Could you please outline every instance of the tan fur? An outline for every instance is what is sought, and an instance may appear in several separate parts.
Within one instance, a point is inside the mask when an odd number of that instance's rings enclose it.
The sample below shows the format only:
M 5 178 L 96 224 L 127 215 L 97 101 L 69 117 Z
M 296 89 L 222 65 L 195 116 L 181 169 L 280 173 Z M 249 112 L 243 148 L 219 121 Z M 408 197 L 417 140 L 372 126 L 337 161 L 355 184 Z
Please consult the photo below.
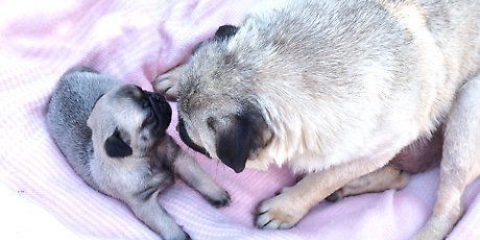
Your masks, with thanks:
M 166 131 L 170 123 L 171 109 L 165 98 L 160 95 L 145 91 L 134 85 L 122 85 L 117 80 L 87 68 L 74 68 L 63 75 L 50 101 L 47 114 L 47 124 L 49 132 L 73 169 L 90 187 L 127 204 L 137 218 L 165 239 L 176 240 L 191 239 L 160 204 L 157 197 L 165 189 L 173 184 L 174 176 L 178 176 L 201 194 L 215 207 L 227 206 L 230 201 L 229 194 L 219 186 L 206 174 L 195 160 L 185 152 L 180 147 Z
M 195 160 L 178 146 L 171 137 L 163 132 L 159 133 L 148 127 L 143 127 L 142 123 L 147 118 L 145 109 L 142 109 L 136 101 L 141 98 L 144 93 L 135 86 L 120 86 L 108 92 L 98 100 L 88 120 L 88 125 L 92 130 L 92 136 L 96 157 L 96 161 L 91 161 L 90 169 L 93 180 L 98 184 L 100 191 L 125 202 L 131 209 L 135 215 L 153 230 L 167 239 L 190 239 L 168 214 L 159 204 L 157 197 L 165 188 L 173 183 L 173 174 L 177 174 L 183 180 L 198 191 L 215 206 L 223 206 L 229 203 L 229 194 L 216 184 L 203 170 Z M 113 159 L 103 150 L 105 141 L 115 129 L 121 129 L 129 135 L 127 142 L 134 151 L 132 155 L 117 159 Z M 128 87 L 132 96 L 123 94 Z
M 259 205 L 256 225 L 261 228 L 288 228 L 293 226 L 316 204 L 337 190 L 363 176 L 380 171 L 403 149 L 423 139 L 430 139 L 441 124 L 445 124 L 441 179 L 438 200 L 432 217 L 418 235 L 418 239 L 443 239 L 462 215 L 461 200 L 464 188 L 480 175 L 477 134 L 480 129 L 479 103 L 473 96 L 480 96 L 477 84 L 480 67 L 480 2 L 475 0 L 455 1 L 407 0 L 403 1 L 383 0 L 348 0 L 332 1 L 310 0 L 271 2 L 251 12 L 234 35 L 206 42 L 197 49 L 182 75 L 172 75 L 168 77 L 170 84 L 178 83 L 179 115 L 189 141 L 202 148 L 214 159 L 219 159 L 237 172 L 243 170 L 242 159 L 238 156 L 248 150 L 246 166 L 265 170 L 272 164 L 288 166 L 294 171 L 308 174 L 293 187 Z M 164 79 L 159 78 L 154 84 L 156 91 L 165 92 Z M 403 185 L 405 179 L 401 178 L 398 185 Z
M 371 193 L 380 192 L 391 189 L 400 189 L 404 188 L 407 184 L 410 178 L 410 174 L 408 173 L 389 166 L 387 166 L 368 174 L 363 176 L 348 183 L 344 186 L 336 191 L 326 199 L 332 201 L 337 201 L 345 197 L 357 195 L 365 193 Z

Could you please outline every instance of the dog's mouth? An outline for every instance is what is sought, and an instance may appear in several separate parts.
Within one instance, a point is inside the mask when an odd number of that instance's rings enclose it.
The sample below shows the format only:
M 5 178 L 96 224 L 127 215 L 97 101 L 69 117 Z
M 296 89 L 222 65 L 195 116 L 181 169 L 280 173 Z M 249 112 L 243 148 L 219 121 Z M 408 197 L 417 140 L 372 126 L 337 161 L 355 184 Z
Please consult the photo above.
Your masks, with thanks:
M 177 126 L 177 130 L 182 141 L 189 147 L 196 151 L 204 155 L 209 158 L 211 158 L 211 157 L 204 147 L 202 147 L 193 142 L 193 141 L 189 136 L 185 128 L 185 124 L 183 120 L 183 119 L 180 118 Z
M 166 131 L 166 130 L 170 124 L 171 120 L 172 111 L 170 106 L 166 100 L 164 96 L 160 95 L 160 94 L 143 91 L 144 95 L 144 100 L 145 108 L 148 112 L 147 116 L 145 120 L 142 124 L 142 128 L 152 126 L 155 130 L 155 134 L 159 134 Z

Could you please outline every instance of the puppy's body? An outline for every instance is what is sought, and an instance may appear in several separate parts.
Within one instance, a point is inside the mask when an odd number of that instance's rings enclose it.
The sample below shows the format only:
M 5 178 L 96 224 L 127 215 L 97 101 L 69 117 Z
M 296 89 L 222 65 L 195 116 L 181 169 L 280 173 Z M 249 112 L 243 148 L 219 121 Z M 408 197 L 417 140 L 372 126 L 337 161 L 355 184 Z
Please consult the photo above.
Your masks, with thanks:
M 155 83 L 156 90 L 174 94 L 178 91 L 180 125 L 186 142 L 239 172 L 246 166 L 264 169 L 274 162 L 279 165 L 288 164 L 293 170 L 310 173 L 293 187 L 260 204 L 256 225 L 261 228 L 289 228 L 296 224 L 315 204 L 353 180 L 363 176 L 384 174 L 382 168 L 402 150 L 417 142 L 428 140 L 441 124 L 445 124 L 441 165 L 441 179 L 437 204 L 431 218 L 417 237 L 425 239 L 441 239 L 450 231 L 463 212 L 461 200 L 464 190 L 480 173 L 478 154 L 480 123 L 480 104 L 474 96 L 480 96 L 479 82 L 480 56 L 480 2 L 476 0 L 450 1 L 407 0 L 403 1 L 383 0 L 342 0 L 338 1 L 309 0 L 305 1 L 272 1 L 249 14 L 241 26 L 224 37 L 220 30 L 213 40 L 203 43 L 196 50 L 183 75 L 175 77 L 180 80 L 178 87 L 166 86 L 175 83 L 171 76 L 159 77 Z M 435 155 L 422 150 L 425 156 Z M 399 185 L 405 182 L 400 177 Z
M 171 110 L 164 98 L 158 95 L 146 92 L 133 85 L 122 85 L 110 77 L 85 69 L 74 69 L 63 75 L 49 105 L 47 119 L 48 130 L 73 169 L 91 187 L 105 194 L 125 202 L 137 217 L 152 229 L 167 239 L 188 239 L 188 235 L 183 231 L 158 203 L 157 196 L 165 188 L 173 184 L 174 174 L 178 175 L 208 199 L 213 205 L 223 206 L 229 203 L 228 193 L 221 189 L 207 176 L 193 159 L 183 152 L 166 131 L 170 122 Z
M 86 123 L 96 102 L 101 96 L 114 87 L 118 86 L 118 82 L 108 77 L 102 78 L 92 78 L 86 81 L 82 78 L 77 77 L 73 74 L 69 74 L 64 76 L 57 86 L 59 90 L 53 95 L 48 109 L 47 122 L 48 129 L 60 149 L 65 149 L 68 151 L 62 151 L 69 163 L 78 175 L 89 185 L 97 189 L 99 189 L 92 177 L 89 169 L 90 159 L 94 158 L 93 144 L 91 140 L 91 132 Z M 71 139 L 67 141 L 62 141 L 65 139 Z M 82 70 L 89 71 L 87 68 Z

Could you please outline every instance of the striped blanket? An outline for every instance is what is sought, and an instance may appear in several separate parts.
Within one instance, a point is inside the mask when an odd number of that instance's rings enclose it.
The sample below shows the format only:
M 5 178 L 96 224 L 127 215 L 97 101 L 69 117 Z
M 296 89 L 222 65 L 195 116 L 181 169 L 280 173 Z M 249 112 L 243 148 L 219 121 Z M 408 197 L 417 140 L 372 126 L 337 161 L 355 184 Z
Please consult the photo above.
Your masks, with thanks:
M 156 75 L 164 72 L 187 59 L 192 48 L 199 42 L 211 36 L 220 24 L 239 24 L 249 8 L 261 1 L 253 0 L 48 0 L 38 2 L 23 0 L 2 0 L 0 6 L 0 200 L 0 239 L 159 239 L 157 235 L 136 219 L 125 205 L 91 189 L 73 172 L 47 133 L 44 120 L 48 99 L 61 74 L 74 65 L 86 65 L 111 75 L 123 82 L 133 83 L 150 90 L 151 83 Z M 194 239 L 255 239 L 259 240 L 348 239 L 407 239 L 420 228 L 431 212 L 436 195 L 438 168 L 414 176 L 406 188 L 399 191 L 390 190 L 386 192 L 350 197 L 336 203 L 319 203 L 294 229 L 273 231 L 254 229 L 252 212 L 260 201 L 271 196 L 283 186 L 291 184 L 295 179 L 287 169 L 273 168 L 266 172 L 247 170 L 238 174 L 220 164 L 192 152 L 205 170 L 221 185 L 231 193 L 233 202 L 229 207 L 221 209 L 212 208 L 200 195 L 180 181 L 162 195 L 159 201 Z M 450 236 L 451 239 L 480 239 L 480 183 L 478 179 L 469 190 L 465 201 L 469 208 Z M 175 114 L 169 132 L 177 139 Z M 171 103 L 175 113 L 176 104 Z

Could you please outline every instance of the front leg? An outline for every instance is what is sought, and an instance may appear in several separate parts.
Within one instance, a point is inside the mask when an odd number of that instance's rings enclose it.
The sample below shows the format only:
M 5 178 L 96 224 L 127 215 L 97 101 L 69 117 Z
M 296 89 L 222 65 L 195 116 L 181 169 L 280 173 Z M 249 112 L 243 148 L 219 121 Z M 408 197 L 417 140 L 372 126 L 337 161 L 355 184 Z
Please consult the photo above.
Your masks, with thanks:
M 230 197 L 229 193 L 216 184 L 193 158 L 184 151 L 180 150 L 175 160 L 174 167 L 175 171 L 181 179 L 204 196 L 214 207 L 219 207 L 228 206 L 230 202 Z
M 158 92 L 164 95 L 168 100 L 172 101 L 176 101 L 178 93 L 178 85 L 180 80 L 183 76 L 184 71 L 185 72 L 187 64 L 182 64 L 172 69 L 167 72 L 156 77 L 153 83 L 153 89 Z
M 308 213 L 310 209 L 338 189 L 355 179 L 381 168 L 391 160 L 397 151 L 393 151 L 376 156 L 375 158 L 361 159 L 334 167 L 320 172 L 314 172 L 307 175 L 293 187 L 287 188 L 280 194 L 261 203 L 258 208 L 258 214 L 256 220 L 256 227 L 264 229 L 286 229 L 292 227 Z

